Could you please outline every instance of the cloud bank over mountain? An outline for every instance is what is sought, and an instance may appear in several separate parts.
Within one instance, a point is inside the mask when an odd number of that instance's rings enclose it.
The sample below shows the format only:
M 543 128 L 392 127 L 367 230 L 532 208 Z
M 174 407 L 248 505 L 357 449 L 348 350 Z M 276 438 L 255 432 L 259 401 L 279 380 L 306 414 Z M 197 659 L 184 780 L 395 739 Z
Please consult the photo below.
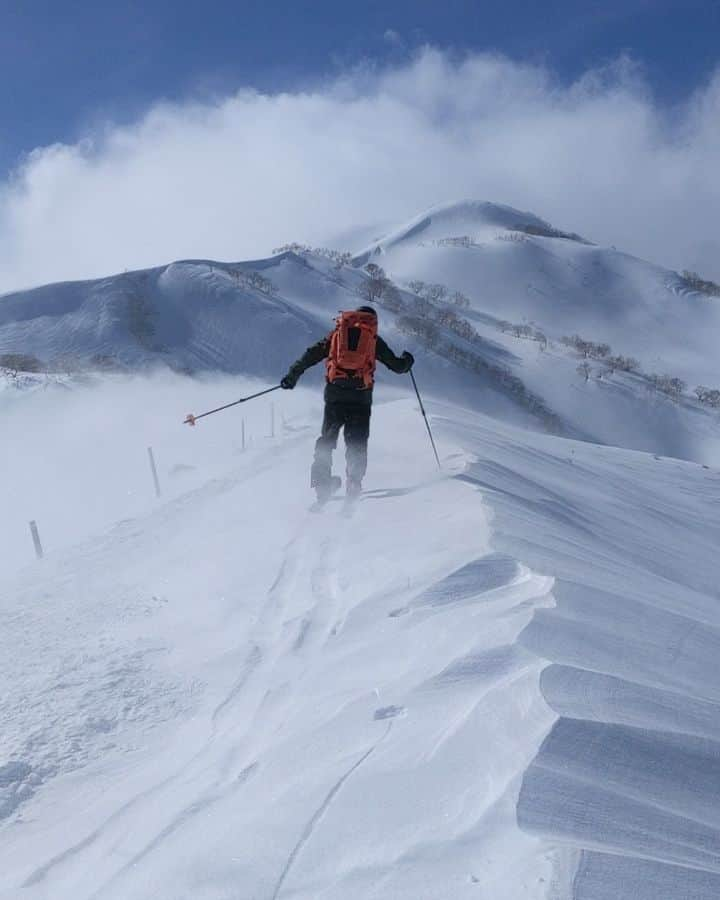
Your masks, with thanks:
M 561 85 L 546 69 L 490 55 L 456 56 L 428 47 L 405 64 L 383 69 L 369 64 L 311 88 L 271 95 L 245 89 L 211 103 L 158 104 L 130 127 L 108 123 L 76 144 L 35 149 L 0 188 L 0 292 L 65 278 L 93 277 L 179 258 L 206 257 L 237 259 L 263 255 L 287 239 L 316 242 L 356 225 L 398 222 L 425 206 L 463 197 L 496 200 L 534 211 L 558 225 L 669 266 L 697 268 L 709 277 L 720 278 L 720 243 L 714 235 L 720 212 L 720 180 L 715 162 L 720 151 L 720 72 L 678 109 L 659 108 L 634 63 L 623 59 L 570 85 Z

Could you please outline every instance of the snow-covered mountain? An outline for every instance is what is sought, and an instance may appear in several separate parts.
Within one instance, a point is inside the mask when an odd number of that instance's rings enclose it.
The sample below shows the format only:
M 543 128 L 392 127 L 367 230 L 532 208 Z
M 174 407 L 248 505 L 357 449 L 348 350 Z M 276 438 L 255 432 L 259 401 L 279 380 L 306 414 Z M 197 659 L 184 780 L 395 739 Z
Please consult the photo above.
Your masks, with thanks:
M 534 321 L 554 336 L 581 332 L 593 341 L 608 341 L 617 352 L 637 357 L 650 372 L 662 367 L 691 383 L 720 380 L 720 365 L 715 350 L 720 332 L 720 298 L 693 291 L 679 274 L 615 250 L 592 244 L 576 235 L 559 231 L 533 215 L 493 204 L 462 203 L 433 210 L 359 254 L 358 259 L 379 261 L 401 283 L 414 279 L 439 282 L 467 294 L 475 311 L 515 321 Z
M 53 285 L 0 298 L 0 352 L 37 356 L 39 373 L 7 368 L 0 399 L 0 896 L 4 900 L 291 900 L 715 900 L 720 894 L 720 599 L 716 551 L 720 535 L 718 412 L 690 394 L 694 384 L 720 384 L 715 346 L 720 301 L 683 278 L 496 203 L 466 203 L 437 208 L 342 256 L 295 246 L 265 260 L 236 263 L 189 261 L 91 282 Z M 443 465 L 438 473 L 409 380 L 380 371 L 364 494 L 350 518 L 332 501 L 319 516 L 311 512 L 308 471 L 321 412 L 320 371 L 309 373 L 294 392 L 278 392 L 186 428 L 183 418 L 272 384 L 304 347 L 327 331 L 335 312 L 373 294 L 390 344 L 412 348 Z M 652 384 L 652 373 L 667 373 L 688 383 L 672 397 Z M 36 520 L 46 557 L 36 562 L 27 521 Z M 575 333 L 612 351 L 567 345 L 560 338 Z M 163 495 L 156 497 L 146 448 L 153 448 Z M 614 354 L 638 358 L 629 371 L 607 362 Z
M 307 344 L 326 333 L 337 310 L 355 305 L 367 277 L 363 267 L 369 261 L 381 265 L 396 284 L 401 305 L 381 303 L 384 333 L 418 353 L 428 391 L 515 422 L 601 442 L 711 463 L 720 452 L 716 413 L 693 396 L 695 386 L 720 386 L 720 367 L 715 349 L 720 333 L 720 299 L 691 289 L 682 276 L 552 227 L 537 216 L 495 204 L 466 202 L 433 209 L 364 249 L 354 248 L 339 260 L 299 247 L 267 259 L 232 264 L 207 261 L 187 261 L 95 281 L 54 285 L 0 297 L 0 352 L 25 352 L 47 361 L 131 367 L 162 363 L 181 371 L 219 371 L 276 379 Z M 440 334 L 469 351 L 478 365 L 461 364 L 447 353 L 447 340 L 435 347 L 407 325 L 406 314 L 417 299 L 411 288 L 421 282 L 464 294 L 469 305 L 462 309 L 440 299 L 435 310 L 449 306 L 474 332 L 472 346 L 442 324 Z M 590 361 L 587 373 L 577 372 L 582 360 L 558 340 L 572 334 L 609 346 L 612 354 L 638 360 L 641 373 L 610 371 L 604 361 Z M 685 382 L 685 393 L 671 397 L 655 389 L 651 376 L 668 376 Z M 549 345 L 517 335 L 513 325 L 548 339 Z
M 562 234 L 545 221 L 532 213 L 515 209 L 505 205 L 489 202 L 464 201 L 435 207 L 422 213 L 412 220 L 392 230 L 385 236 L 372 241 L 368 247 L 356 252 L 356 261 L 367 262 L 374 255 L 387 252 L 404 245 L 415 245 L 420 241 L 443 240 L 452 237 L 466 236 L 477 242 L 494 239 L 499 231 L 520 230 L 535 230 L 539 232 Z

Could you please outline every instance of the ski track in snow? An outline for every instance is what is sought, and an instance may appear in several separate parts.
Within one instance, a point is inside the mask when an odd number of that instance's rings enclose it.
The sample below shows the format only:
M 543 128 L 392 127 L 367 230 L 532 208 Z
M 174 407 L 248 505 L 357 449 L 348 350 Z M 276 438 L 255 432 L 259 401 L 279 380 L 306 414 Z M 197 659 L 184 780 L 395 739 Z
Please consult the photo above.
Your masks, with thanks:
M 335 797 L 349 778 L 372 754 L 380 743 L 389 735 L 393 724 L 391 720 L 381 738 L 366 751 L 342 776 L 332 787 L 321 805 L 307 823 L 297 843 L 293 848 L 281 873 L 271 899 L 278 900 L 284 884 L 294 864 L 308 840 L 312 837 L 313 833 Z

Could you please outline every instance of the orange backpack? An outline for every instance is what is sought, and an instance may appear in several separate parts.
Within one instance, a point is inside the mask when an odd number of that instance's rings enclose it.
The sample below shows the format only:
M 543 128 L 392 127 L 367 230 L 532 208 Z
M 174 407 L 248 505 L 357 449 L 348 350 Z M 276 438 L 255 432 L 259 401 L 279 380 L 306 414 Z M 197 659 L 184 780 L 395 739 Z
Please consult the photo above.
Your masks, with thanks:
M 377 319 L 373 314 L 359 311 L 347 311 L 340 314 L 336 320 L 336 327 L 330 338 L 330 348 L 326 364 L 328 382 L 332 383 L 338 380 L 362 379 L 364 388 L 373 388 L 376 359 Z

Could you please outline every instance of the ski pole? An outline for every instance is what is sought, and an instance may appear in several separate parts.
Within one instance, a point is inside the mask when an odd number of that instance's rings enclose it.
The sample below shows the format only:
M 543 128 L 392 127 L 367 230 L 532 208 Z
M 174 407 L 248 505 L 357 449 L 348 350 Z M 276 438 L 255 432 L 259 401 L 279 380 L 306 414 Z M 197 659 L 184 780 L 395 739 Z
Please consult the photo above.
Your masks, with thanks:
M 238 405 L 280 389 L 281 385 L 277 385 L 273 387 L 256 393 L 233 402 L 203 413 L 198 415 L 188 414 L 183 423 L 194 427 L 197 420 L 229 408 Z
M 430 426 L 427 416 L 412 369 L 409 371 L 420 408 L 421 413 L 424 419 L 432 447 L 440 471 L 442 468 L 440 460 Z

